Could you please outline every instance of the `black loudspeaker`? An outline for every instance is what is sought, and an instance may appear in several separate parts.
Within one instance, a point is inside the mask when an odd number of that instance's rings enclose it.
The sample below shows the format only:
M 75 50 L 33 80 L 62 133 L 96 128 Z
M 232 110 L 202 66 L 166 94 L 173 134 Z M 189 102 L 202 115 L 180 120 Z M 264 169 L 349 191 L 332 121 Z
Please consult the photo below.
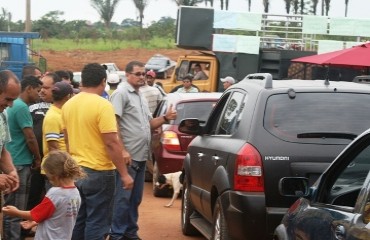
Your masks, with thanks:
M 177 23 L 176 36 L 176 44 L 179 48 L 199 50 L 212 50 L 212 36 L 213 32 L 214 10 L 210 8 L 209 9 L 205 8 L 187 7 L 180 7 L 178 11 Z

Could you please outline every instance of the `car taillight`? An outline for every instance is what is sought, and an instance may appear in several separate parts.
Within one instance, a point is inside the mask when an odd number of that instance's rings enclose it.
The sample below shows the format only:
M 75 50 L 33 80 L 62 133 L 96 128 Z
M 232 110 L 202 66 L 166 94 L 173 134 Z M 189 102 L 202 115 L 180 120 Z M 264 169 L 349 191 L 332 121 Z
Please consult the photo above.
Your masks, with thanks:
M 161 138 L 162 144 L 165 149 L 169 151 L 181 151 L 180 143 L 178 138 L 177 133 L 176 133 L 172 131 L 164 131 Z
M 259 153 L 251 144 L 245 144 L 238 153 L 236 160 L 235 166 L 234 181 L 234 189 L 238 191 L 260 192 L 264 192 L 264 184 L 262 162 L 261 156 Z

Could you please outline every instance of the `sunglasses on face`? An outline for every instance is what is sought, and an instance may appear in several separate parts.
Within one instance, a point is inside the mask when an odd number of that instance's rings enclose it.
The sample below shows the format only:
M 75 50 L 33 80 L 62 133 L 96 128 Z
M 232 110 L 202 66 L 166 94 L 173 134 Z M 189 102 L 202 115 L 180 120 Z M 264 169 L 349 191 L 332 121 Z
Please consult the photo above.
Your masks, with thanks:
M 138 77 L 143 76 L 147 75 L 146 74 L 145 72 L 136 72 L 132 73 L 129 74 L 132 74 Z

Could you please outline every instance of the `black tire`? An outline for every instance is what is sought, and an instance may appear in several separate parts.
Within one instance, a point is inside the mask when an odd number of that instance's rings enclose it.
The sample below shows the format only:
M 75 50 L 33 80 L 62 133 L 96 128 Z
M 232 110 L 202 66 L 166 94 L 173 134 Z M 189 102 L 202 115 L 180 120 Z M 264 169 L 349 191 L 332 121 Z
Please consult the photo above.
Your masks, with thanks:
M 228 240 L 230 239 L 228 231 L 227 225 L 222 207 L 220 199 L 218 198 L 214 209 L 213 220 L 213 225 L 212 240 Z
M 194 211 L 194 209 L 190 200 L 189 185 L 185 175 L 185 178 L 183 184 L 182 196 L 181 213 L 181 226 L 183 234 L 188 236 L 199 235 L 199 233 L 197 229 L 190 223 L 190 217 Z

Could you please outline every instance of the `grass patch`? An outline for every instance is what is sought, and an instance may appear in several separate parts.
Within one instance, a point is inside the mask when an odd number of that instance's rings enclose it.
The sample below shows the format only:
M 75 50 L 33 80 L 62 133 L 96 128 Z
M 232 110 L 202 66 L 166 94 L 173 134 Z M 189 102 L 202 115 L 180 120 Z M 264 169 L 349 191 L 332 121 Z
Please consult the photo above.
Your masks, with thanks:
M 69 39 L 55 39 L 55 38 L 44 40 L 46 39 L 37 39 L 33 40 L 33 49 L 38 50 L 48 50 L 61 51 L 80 50 L 103 51 L 108 51 L 124 49 L 132 48 L 159 49 L 167 49 L 176 48 L 175 44 L 173 39 L 165 38 L 160 38 L 156 37 L 148 41 L 132 40 L 104 39 L 75 39 L 77 40 Z

